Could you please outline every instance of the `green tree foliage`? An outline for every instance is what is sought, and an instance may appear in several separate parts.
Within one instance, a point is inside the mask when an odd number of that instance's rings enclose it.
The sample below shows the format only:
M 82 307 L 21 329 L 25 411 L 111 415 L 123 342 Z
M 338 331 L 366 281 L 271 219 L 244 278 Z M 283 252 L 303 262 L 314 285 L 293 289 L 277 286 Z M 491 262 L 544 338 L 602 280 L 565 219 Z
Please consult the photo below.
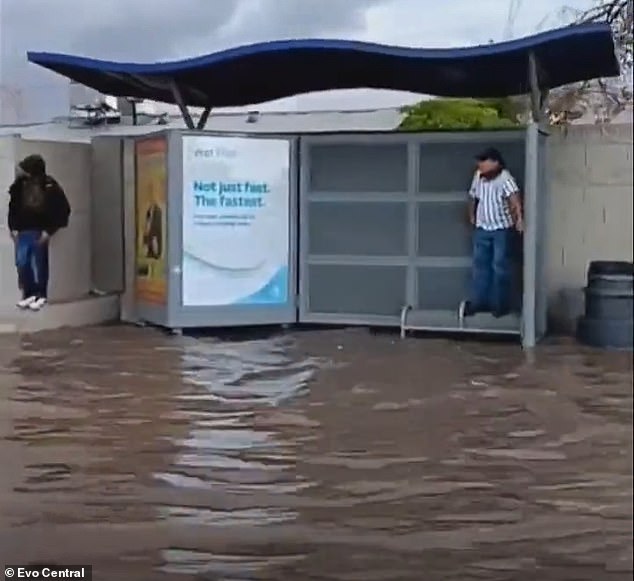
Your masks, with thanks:
M 407 131 L 480 130 L 511 128 L 519 125 L 519 118 L 521 111 L 521 104 L 511 99 L 429 99 L 404 108 L 405 116 L 400 125 L 398 130 Z
M 514 125 L 521 123 L 521 120 L 527 112 L 529 107 L 529 100 L 525 97 L 505 97 L 501 98 L 493 98 L 479 100 L 483 103 L 495 109 L 501 118 L 511 120 Z

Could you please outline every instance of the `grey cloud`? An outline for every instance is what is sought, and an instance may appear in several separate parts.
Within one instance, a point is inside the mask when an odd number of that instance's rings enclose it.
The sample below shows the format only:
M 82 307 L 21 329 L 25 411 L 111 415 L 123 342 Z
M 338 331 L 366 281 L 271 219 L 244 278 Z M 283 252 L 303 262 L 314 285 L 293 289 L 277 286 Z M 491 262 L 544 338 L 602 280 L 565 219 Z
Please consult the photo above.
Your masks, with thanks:
M 25 57 L 27 49 L 71 53 L 116 60 L 150 61 L 183 58 L 251 42 L 298 37 L 329 37 L 352 38 L 399 44 L 438 46 L 468 45 L 502 37 L 507 20 L 508 2 L 504 0 L 448 0 L 443 3 L 437 0 L 5 0 L 0 0 L 0 84 L 20 91 L 21 120 L 44 119 L 67 113 L 68 87 L 65 79 L 27 63 Z M 525 0 L 513 34 L 527 34 L 534 31 L 539 21 L 550 12 L 556 12 L 561 0 Z M 566 5 L 584 7 L 592 0 L 565 0 Z M 0 105 L 0 123 L 8 118 Z M 334 107 L 339 94 L 328 98 Z
M 368 8 L 395 0 L 101 0 L 0 0 L 0 84 L 21 90 L 22 111 L 27 118 L 45 118 L 66 112 L 67 86 L 62 79 L 26 63 L 25 55 L 28 50 L 35 50 L 79 54 L 100 58 L 137 61 L 168 60 L 209 52 L 249 42 L 308 36 L 352 36 L 365 29 L 365 15 Z
M 76 0 L 0 0 L 2 4 L 2 37 L 8 37 L 12 55 L 15 58 L 15 48 L 77 53 L 97 57 L 116 59 L 145 60 L 170 57 L 183 39 L 207 37 L 212 38 L 217 30 L 231 20 L 239 4 L 239 0 L 224 0 L 220 2 L 207 0 L 154 0 L 150 2 L 141 0 L 106 0 L 101 2 Z
M 255 0 L 251 3 L 258 6 L 257 10 L 250 10 L 239 24 L 239 28 L 243 34 L 251 36 L 253 42 L 270 38 L 288 38 L 326 36 L 341 34 L 349 35 L 366 28 L 366 12 L 375 5 L 390 4 L 389 0 Z

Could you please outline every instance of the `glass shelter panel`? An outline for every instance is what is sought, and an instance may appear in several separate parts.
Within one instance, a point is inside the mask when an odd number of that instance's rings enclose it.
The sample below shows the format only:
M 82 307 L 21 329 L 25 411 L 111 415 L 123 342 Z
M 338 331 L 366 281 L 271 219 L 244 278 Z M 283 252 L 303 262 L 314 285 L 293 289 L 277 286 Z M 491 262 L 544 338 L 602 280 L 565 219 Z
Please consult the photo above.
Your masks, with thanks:
M 407 146 L 403 143 L 383 144 L 379 142 L 368 144 L 355 144 L 339 143 L 328 145 L 316 145 L 310 148 L 310 172 L 308 177 L 310 192 L 349 192 L 353 193 L 384 192 L 405 192 L 407 188 Z
M 450 313 L 455 312 L 457 307 L 464 298 L 464 293 L 469 283 L 471 276 L 471 269 L 467 266 L 460 267 L 422 267 L 417 269 L 417 291 L 418 307 L 423 310 L 430 311 L 446 311 Z
M 496 138 L 494 134 L 490 140 L 472 139 L 461 142 L 449 142 L 427 143 L 422 144 L 420 148 L 419 175 L 419 186 L 418 190 L 421 195 L 429 194 L 467 192 L 475 169 L 475 157 L 485 148 L 494 147 L 502 153 L 509 169 L 518 181 L 524 182 L 524 166 L 525 160 L 523 135 L 518 134 L 518 139 L 512 140 Z M 457 133 L 456 137 L 467 137 Z
M 339 314 L 345 316 L 365 316 L 369 315 L 389 317 L 400 310 L 405 292 L 406 266 L 391 266 L 312 264 L 308 268 L 309 286 L 309 308 L 315 312 Z
M 465 200 L 451 202 L 417 203 L 418 233 L 417 254 L 421 257 L 467 257 L 471 255 L 471 228 L 469 224 Z
M 313 201 L 308 205 L 311 218 L 309 226 L 309 253 L 316 255 L 396 256 L 404 256 L 407 252 L 407 238 L 406 234 L 407 216 L 407 204 L 403 202 L 373 202 Z
M 300 178 L 299 321 L 399 326 L 403 308 L 407 306 L 418 319 L 417 328 L 435 330 L 498 332 L 501 324 L 504 330 L 519 335 L 520 323 L 518 315 L 504 321 L 495 320 L 489 315 L 477 319 L 477 328 L 461 326 L 458 315 L 460 302 L 468 296 L 471 277 L 472 232 L 467 213 L 468 190 L 476 167 L 475 156 L 486 147 L 497 147 L 506 158 L 509 169 L 521 185 L 524 179 L 525 145 L 524 130 L 483 133 L 328 135 L 302 137 L 300 141 Z

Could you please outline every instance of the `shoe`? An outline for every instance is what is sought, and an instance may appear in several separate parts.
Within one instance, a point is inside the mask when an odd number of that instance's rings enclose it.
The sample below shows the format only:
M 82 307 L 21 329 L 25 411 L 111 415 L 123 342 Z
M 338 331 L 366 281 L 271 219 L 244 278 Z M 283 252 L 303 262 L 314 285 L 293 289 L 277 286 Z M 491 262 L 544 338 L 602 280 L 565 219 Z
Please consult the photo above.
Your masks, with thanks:
M 29 304 L 28 308 L 34 311 L 38 311 L 42 309 L 47 303 L 47 299 L 43 298 L 37 298 L 36 300 Z
M 497 319 L 502 318 L 510 314 L 510 311 L 508 310 L 497 310 L 499 311 L 494 311 L 492 312 L 492 316 Z
M 23 299 L 17 302 L 16 306 L 21 309 L 25 309 L 29 308 L 31 304 L 32 304 L 38 300 L 36 296 L 31 296 Z

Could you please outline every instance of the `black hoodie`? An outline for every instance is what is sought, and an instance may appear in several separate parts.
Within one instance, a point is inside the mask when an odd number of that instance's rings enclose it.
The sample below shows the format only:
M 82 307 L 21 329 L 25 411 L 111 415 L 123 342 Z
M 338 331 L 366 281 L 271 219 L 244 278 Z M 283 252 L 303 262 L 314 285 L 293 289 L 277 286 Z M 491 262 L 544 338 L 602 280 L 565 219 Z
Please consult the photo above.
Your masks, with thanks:
M 59 229 L 67 226 L 70 214 L 70 206 L 62 188 L 51 176 L 46 175 L 46 167 L 44 159 L 38 155 L 29 155 L 18 165 L 27 175 L 18 177 L 10 187 L 9 192 L 10 198 L 8 216 L 8 226 L 11 231 L 20 231 L 31 230 L 46 231 L 51 236 Z

